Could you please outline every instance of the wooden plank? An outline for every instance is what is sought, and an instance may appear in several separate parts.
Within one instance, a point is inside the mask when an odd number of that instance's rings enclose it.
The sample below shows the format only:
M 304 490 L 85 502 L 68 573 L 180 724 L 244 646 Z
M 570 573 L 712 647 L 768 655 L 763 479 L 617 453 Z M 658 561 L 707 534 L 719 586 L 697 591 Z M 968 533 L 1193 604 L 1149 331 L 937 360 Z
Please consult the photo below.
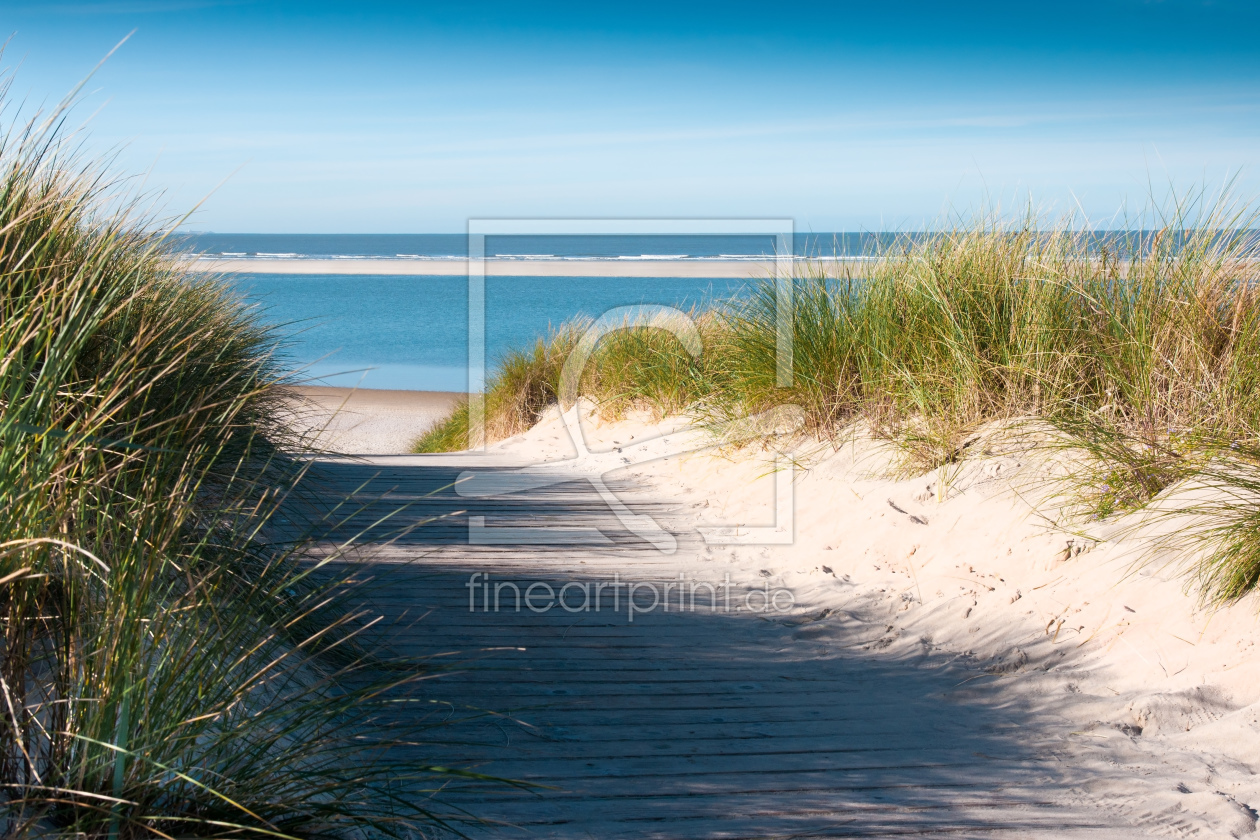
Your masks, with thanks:
M 853 620 L 830 619 L 828 642 L 793 642 L 796 625 L 743 612 L 657 610 L 628 617 L 625 604 L 604 591 L 597 611 L 468 610 L 471 574 L 488 572 L 495 583 L 594 581 L 617 574 L 622 582 L 675 583 L 678 570 L 691 567 L 704 542 L 681 518 L 685 510 L 621 481 L 616 490 L 632 510 L 651 515 L 679 539 L 679 554 L 665 556 L 623 528 L 584 479 L 495 499 L 461 499 L 451 486 L 465 465 L 494 470 L 494 462 L 447 456 L 317 462 L 305 515 L 341 505 L 311 557 L 340 552 L 339 541 L 363 531 L 372 544 L 352 550 L 320 572 L 359 580 L 352 599 L 384 618 L 376 637 L 389 649 L 459 664 L 424 684 L 427 695 L 448 701 L 458 722 L 442 733 L 463 742 L 409 747 L 398 757 L 453 764 L 550 786 L 527 794 L 507 788 L 448 793 L 445 801 L 488 820 L 461 829 L 470 837 L 733 839 L 754 837 L 985 836 L 1017 838 L 1121 836 L 1097 814 L 1055 804 L 1054 792 L 1079 781 L 1037 748 L 1052 739 L 1042 720 L 1026 710 L 948 701 L 949 693 L 971 674 L 957 667 L 864 658 L 851 650 L 883 633 Z M 488 524 L 518 527 L 595 527 L 609 535 L 608 546 L 469 545 L 468 517 L 485 515 Z M 732 581 L 734 603 L 762 581 Z M 717 561 L 704 566 L 718 584 L 729 566 Z

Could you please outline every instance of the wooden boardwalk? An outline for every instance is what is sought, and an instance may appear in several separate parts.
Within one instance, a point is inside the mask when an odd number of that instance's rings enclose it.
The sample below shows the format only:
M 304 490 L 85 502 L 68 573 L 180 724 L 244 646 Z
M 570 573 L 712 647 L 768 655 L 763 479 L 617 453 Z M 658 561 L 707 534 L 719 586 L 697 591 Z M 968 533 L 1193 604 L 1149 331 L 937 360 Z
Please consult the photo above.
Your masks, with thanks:
M 907 661 L 853 652 L 884 628 L 832 620 L 815 622 L 728 612 L 702 588 L 695 609 L 659 609 L 628 618 L 624 589 L 605 587 L 587 609 L 515 610 L 510 586 L 502 588 L 498 611 L 484 582 L 537 586 L 536 606 L 570 582 L 673 581 L 684 566 L 692 575 L 700 542 L 678 512 L 625 486 L 617 491 L 635 509 L 669 522 L 680 543 L 677 555 L 665 556 L 622 528 L 585 481 L 500 499 L 462 499 L 449 488 L 464 463 L 457 458 L 381 457 L 360 463 L 324 462 L 317 471 L 326 488 L 351 497 L 355 514 L 337 527 L 342 537 L 365 529 L 367 540 L 397 539 L 372 551 L 373 607 L 393 617 L 423 615 L 394 640 L 410 654 L 457 652 L 469 667 L 434 682 L 429 693 L 458 707 L 495 711 L 460 725 L 464 745 L 417 757 L 540 785 L 535 791 L 450 792 L 444 800 L 487 821 L 461 827 L 472 838 L 732 838 L 928 836 L 970 837 L 1130 837 L 1134 833 L 1108 825 L 1095 812 L 1063 806 L 1072 771 L 1054 760 L 1042 731 L 1049 725 L 1027 710 L 986 697 L 960 670 L 925 655 Z M 609 544 L 543 545 L 516 543 L 469 545 L 469 517 L 485 517 L 486 527 L 601 527 Z M 730 601 L 737 604 L 754 581 L 735 581 Z M 581 590 L 575 584 L 567 591 L 569 607 L 582 606 Z M 398 526 L 424 523 L 399 538 Z M 650 602 L 650 592 L 639 589 L 641 606 Z

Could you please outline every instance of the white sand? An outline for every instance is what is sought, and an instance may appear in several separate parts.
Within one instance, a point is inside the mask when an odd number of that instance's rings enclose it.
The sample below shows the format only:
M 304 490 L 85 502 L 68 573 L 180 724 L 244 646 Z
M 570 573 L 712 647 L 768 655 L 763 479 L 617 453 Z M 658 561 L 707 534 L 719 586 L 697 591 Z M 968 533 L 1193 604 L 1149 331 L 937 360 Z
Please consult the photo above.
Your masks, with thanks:
M 597 260 L 505 260 L 487 259 L 484 266 L 486 275 L 530 277 L 554 276 L 734 278 L 763 277 L 773 274 L 775 266 L 773 260 Z M 465 276 L 468 271 L 467 259 L 402 260 L 398 259 L 303 259 L 259 259 L 189 260 L 184 264 L 189 270 L 207 273 L 382 275 L 439 276 Z
M 838 451 L 818 444 L 799 450 L 809 469 L 797 474 L 794 492 L 794 540 L 790 545 L 705 548 L 673 557 L 678 571 L 705 580 L 725 571 L 741 581 L 761 579 L 794 592 L 798 607 L 782 619 L 797 627 L 794 644 L 851 649 L 855 655 L 898 658 L 937 657 L 959 661 L 976 674 L 967 689 L 989 702 L 1016 704 L 1047 724 L 1026 737 L 1089 782 L 1074 789 L 1069 804 L 1097 807 L 1154 836 L 1238 837 L 1255 832 L 1260 793 L 1260 627 L 1255 596 L 1218 610 L 1200 608 L 1183 575 L 1165 563 L 1135 563 L 1143 556 L 1136 538 L 1116 537 L 1114 523 L 1077 535 L 1053 526 L 1033 509 L 1045 463 L 997 436 L 980 441 L 943 491 L 937 471 L 902 481 L 877 477 L 888 456 L 870 441 L 847 444 Z M 772 520 L 773 481 L 763 450 L 678 455 L 609 473 L 648 484 L 682 511 L 674 529 L 710 524 L 768 525 Z M 451 395 L 413 400 L 407 422 L 397 421 L 400 399 L 355 404 L 362 419 L 345 431 L 344 444 L 363 439 L 372 451 L 405 451 L 427 411 L 451 404 Z M 587 410 L 588 442 L 608 468 L 616 468 L 632 447 L 667 433 L 704 441 L 679 418 L 656 423 L 642 416 L 605 424 Z M 531 431 L 490 447 L 500 463 L 536 463 L 570 458 L 575 453 L 554 409 Z
M 824 646 L 860 637 L 862 655 L 960 657 L 976 670 L 975 691 L 1055 716 L 1066 724 L 1051 748 L 1058 758 L 1097 780 L 1077 791 L 1080 801 L 1104 808 L 1140 828 L 1164 836 L 1240 836 L 1254 831 L 1260 796 L 1260 628 L 1255 597 L 1225 608 L 1201 609 L 1177 569 L 1161 562 L 1142 564 L 1136 538 L 1108 540 L 1105 526 L 1083 537 L 1051 526 L 1031 508 L 1040 462 L 996 439 L 975 447 L 983 453 L 963 465 L 945 493 L 938 493 L 937 472 L 897 482 L 876 476 L 888 457 L 870 442 L 846 445 L 839 451 L 814 445 L 808 468 L 795 483 L 795 540 L 788 546 L 710 547 L 697 557 L 678 557 L 679 569 L 712 575 L 715 562 L 737 579 L 762 577 L 797 594 L 800 643 Z M 693 522 L 770 524 L 773 493 L 765 452 L 746 451 L 682 456 L 634 466 L 621 473 L 648 482 L 694 517 Z M 571 445 L 554 412 L 530 432 L 491 447 L 514 460 L 540 461 L 573 456 Z M 683 426 L 678 419 L 657 425 L 642 417 L 614 423 L 589 422 L 588 443 L 616 463 L 619 450 Z
M 294 401 L 298 428 L 313 436 L 317 447 L 331 452 L 359 454 L 400 454 L 410 452 L 412 444 L 437 422 L 447 416 L 464 395 L 455 393 L 364 389 L 318 386 L 304 386 L 292 389 L 296 397 Z

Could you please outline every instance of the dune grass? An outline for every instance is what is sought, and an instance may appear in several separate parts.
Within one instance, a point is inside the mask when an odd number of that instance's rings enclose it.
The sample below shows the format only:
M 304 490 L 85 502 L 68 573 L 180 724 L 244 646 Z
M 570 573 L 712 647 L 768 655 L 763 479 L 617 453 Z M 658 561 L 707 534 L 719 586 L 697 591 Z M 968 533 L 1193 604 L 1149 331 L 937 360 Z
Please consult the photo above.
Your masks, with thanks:
M 1076 477 L 1076 496 L 1096 517 L 1136 508 L 1209 461 L 1260 437 L 1260 312 L 1257 283 L 1260 244 L 1255 215 L 1195 193 L 1127 226 L 1134 232 L 1100 235 L 1081 230 L 1071 217 L 1048 223 L 1033 213 L 1013 219 L 988 214 L 937 232 L 891 240 L 861 261 L 803 266 L 794 279 L 793 332 L 794 384 L 786 389 L 776 383 L 776 305 L 774 281 L 757 282 L 749 296 L 720 305 L 698 320 L 705 352 L 695 361 L 670 339 L 625 332 L 605 338 L 583 377 L 581 392 L 614 413 L 634 404 L 660 412 L 685 411 L 704 419 L 738 417 L 789 403 L 803 407 L 809 432 L 831 442 L 860 427 L 895 444 L 902 456 L 895 469 L 905 474 L 921 473 L 958 459 L 969 436 L 986 423 L 1034 418 L 1052 423 L 1093 456 L 1091 468 Z M 488 389 L 487 431 L 490 439 L 523 430 L 540 403 L 516 401 L 502 371 Z M 532 393 L 554 395 L 564 343 L 554 338 L 540 343 L 531 359 L 548 358 L 545 366 L 518 355 L 511 360 L 511 382 L 530 378 L 546 384 Z M 457 414 L 419 443 L 422 452 L 455 444 L 468 416 Z M 1253 580 L 1260 563 L 1235 546 L 1225 564 L 1246 564 L 1252 571 L 1216 573 L 1212 580 Z M 1210 597 L 1235 598 L 1250 586 L 1207 586 Z
M 590 362 L 582 372 L 579 388 L 584 395 L 596 395 L 606 412 L 622 412 L 631 408 L 648 408 L 659 416 L 685 410 L 711 389 L 706 386 L 703 359 L 694 359 L 674 336 L 660 329 L 637 328 L 609 333 L 600 342 Z M 526 431 L 536 422 L 541 411 L 559 401 L 562 371 L 566 360 L 590 322 L 582 319 L 539 339 L 527 350 L 510 350 L 500 361 L 490 379 L 485 396 L 485 439 L 495 441 Z M 420 438 L 412 449 L 419 453 L 459 451 L 468 448 L 468 405 L 460 404 L 451 415 Z M 709 318 L 699 317 L 700 324 L 709 324 Z
M 425 794 L 451 781 L 453 773 L 391 758 L 390 745 L 430 738 L 419 711 L 406 726 L 394 709 L 420 697 L 413 685 L 428 675 L 421 663 L 389 660 L 362 637 L 366 617 L 356 612 L 344 581 L 303 561 L 298 521 L 281 528 L 275 512 L 301 486 L 302 464 L 286 454 L 303 446 L 287 429 L 275 337 L 222 283 L 185 275 L 144 220 L 120 205 L 103 173 L 68 154 L 53 119 L 17 127 L 0 142 L 0 685 L 0 827 L 5 836 L 154 837 L 307 837 L 408 835 L 435 818 Z

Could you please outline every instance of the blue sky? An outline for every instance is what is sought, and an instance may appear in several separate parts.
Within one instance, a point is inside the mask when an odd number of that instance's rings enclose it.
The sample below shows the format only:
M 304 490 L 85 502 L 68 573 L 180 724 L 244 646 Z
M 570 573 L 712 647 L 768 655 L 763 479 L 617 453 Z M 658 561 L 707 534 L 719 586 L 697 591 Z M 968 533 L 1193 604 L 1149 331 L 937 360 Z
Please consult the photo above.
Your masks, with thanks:
M 0 28 L 13 33 L 3 62 L 15 70 L 14 97 L 30 104 L 54 103 L 126 34 L 135 33 L 89 82 L 75 120 L 87 123 L 89 149 L 118 151 L 118 167 L 144 176 L 172 213 L 207 199 L 188 226 L 204 230 L 266 232 L 459 232 L 469 216 L 787 216 L 802 229 L 919 228 L 950 207 L 964 212 L 987 202 L 1013 208 L 1031 197 L 1052 212 L 1079 206 L 1105 223 L 1123 203 L 1140 208 L 1152 189 L 1217 187 L 1236 172 L 1242 198 L 1260 196 L 1260 3 L 1108 0 L 1091 3 L 753 3 L 513 4 L 120 2 L 5 4 Z

